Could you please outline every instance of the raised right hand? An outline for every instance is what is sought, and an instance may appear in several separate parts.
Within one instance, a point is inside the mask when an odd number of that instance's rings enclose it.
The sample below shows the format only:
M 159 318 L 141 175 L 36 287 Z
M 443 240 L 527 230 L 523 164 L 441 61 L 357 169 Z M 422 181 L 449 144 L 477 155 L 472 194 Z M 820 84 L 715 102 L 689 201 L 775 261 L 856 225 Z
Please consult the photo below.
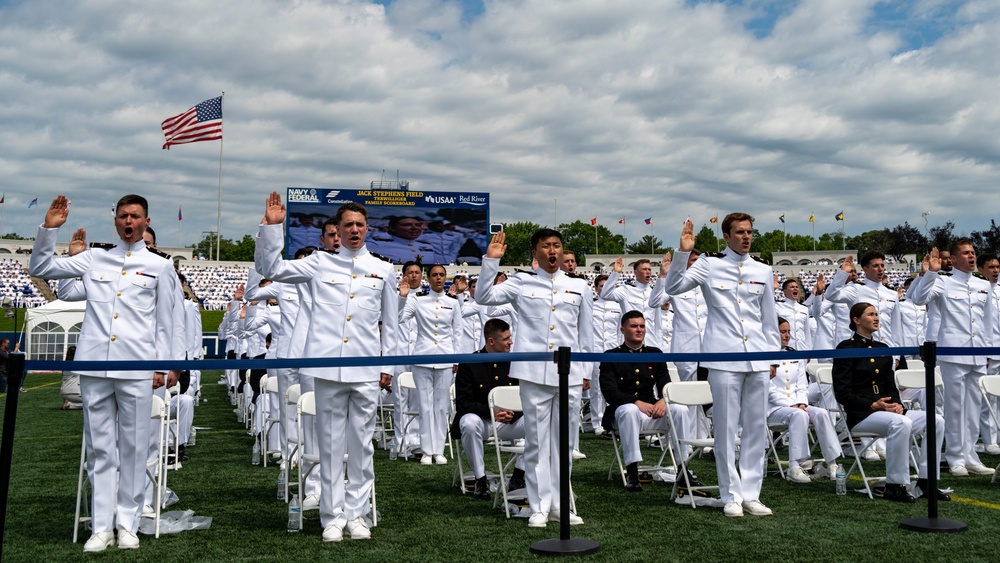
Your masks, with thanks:
M 853 255 L 846 256 L 840 270 L 846 271 L 849 275 L 854 268 L 854 260 Z
M 486 258 L 502 258 L 504 255 L 506 250 L 505 237 L 505 231 L 501 231 L 493 235 L 487 249 Z
M 71 237 L 68 253 L 69 256 L 73 256 L 86 250 L 86 231 L 82 228 L 78 228 Z
M 682 232 L 678 249 L 681 252 L 690 252 L 694 249 L 695 243 L 695 237 L 693 229 L 693 224 L 690 220 L 686 220 Z
M 46 213 L 43 225 L 46 228 L 59 228 L 66 222 L 69 210 L 69 202 L 64 195 L 58 195 L 53 201 Z
M 620 255 L 614 263 L 613 267 L 613 271 L 616 273 L 620 274 L 623 270 L 623 259 Z
M 284 222 L 286 214 L 285 206 L 281 202 L 281 196 L 276 192 L 272 192 L 266 200 L 266 203 L 264 219 L 266 223 L 270 225 L 281 224 Z

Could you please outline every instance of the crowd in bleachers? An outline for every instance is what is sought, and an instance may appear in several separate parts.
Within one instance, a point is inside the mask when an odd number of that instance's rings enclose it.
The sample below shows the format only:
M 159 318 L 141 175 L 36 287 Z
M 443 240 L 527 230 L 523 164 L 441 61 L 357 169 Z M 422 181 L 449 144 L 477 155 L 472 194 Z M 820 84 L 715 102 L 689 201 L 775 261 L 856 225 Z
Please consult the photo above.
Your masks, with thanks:
M 233 266 L 207 267 L 187 265 L 180 265 L 180 271 L 186 278 L 189 285 L 205 310 L 222 310 L 226 308 L 233 297 L 238 286 L 246 281 L 248 273 L 247 266 Z
M 38 291 L 25 270 L 18 261 L 3 258 L 0 262 L 0 294 L 2 299 L 9 298 L 15 307 L 26 308 L 36 307 L 44 304 L 48 301 Z

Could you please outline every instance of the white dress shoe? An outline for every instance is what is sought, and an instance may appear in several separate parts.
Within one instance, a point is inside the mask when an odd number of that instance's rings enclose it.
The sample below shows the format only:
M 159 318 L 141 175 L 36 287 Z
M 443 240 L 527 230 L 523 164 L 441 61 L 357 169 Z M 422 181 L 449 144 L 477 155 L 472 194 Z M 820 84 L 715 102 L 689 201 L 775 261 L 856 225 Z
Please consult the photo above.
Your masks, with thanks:
M 102 552 L 108 547 L 114 546 L 116 543 L 114 531 L 107 531 L 93 534 L 84 545 L 83 551 L 89 553 L 98 552 Z
M 831 481 L 832 480 L 836 481 L 837 477 L 837 473 L 842 469 L 835 463 L 829 463 L 828 466 L 829 477 Z
M 571 454 L 572 459 L 574 460 L 578 460 L 587 459 L 587 458 L 586 454 L 582 453 L 581 451 L 577 450 L 574 449 Z
M 570 511 L 569 516 L 569 525 L 580 525 L 584 523 L 583 519 Z M 552 522 L 560 522 L 561 515 L 559 511 L 553 511 L 555 510 L 549 512 L 548 520 Z
M 768 516 L 773 514 L 772 510 L 765 506 L 759 501 L 744 501 L 742 504 L 742 508 L 751 515 L 758 516 Z
M 142 509 L 141 517 L 146 517 L 151 518 L 155 517 L 155 508 L 148 504 L 143 506 L 143 511 Z
M 433 461 L 433 456 L 427 454 L 423 454 L 420 460 L 420 464 L 423 465 L 432 465 L 434 460 Z
M 968 476 L 969 472 L 965 465 L 956 465 L 951 467 L 950 467 L 949 471 L 952 476 Z
M 996 444 L 989 444 L 985 446 L 985 453 L 992 455 L 1000 455 L 1000 445 Z
M 447 459 L 444 455 L 440 454 L 435 454 L 433 457 L 433 462 L 438 465 L 446 465 L 448 460 Z
M 970 464 L 966 466 L 968 473 L 978 475 L 992 475 L 996 472 L 994 470 L 989 468 L 982 464 Z
M 362 517 L 358 517 L 348 522 L 345 529 L 352 540 L 362 540 L 371 538 L 371 533 L 368 527 Z
M 724 515 L 727 517 L 742 517 L 744 513 L 742 506 L 738 503 L 734 502 L 730 502 L 725 504 L 724 511 Z
M 547 526 L 548 518 L 548 514 L 540 512 L 536 512 L 531 515 L 528 520 L 528 527 L 533 528 L 544 528 Z
M 128 531 L 123 528 L 118 528 L 117 541 L 117 547 L 120 549 L 137 549 L 139 546 L 139 540 L 135 532 Z
M 871 461 L 876 462 L 881 460 L 878 454 L 873 448 L 869 448 L 863 455 L 863 459 L 866 461 Z
M 322 534 L 322 542 L 340 542 L 343 538 L 343 530 L 336 524 L 329 524 L 324 530 Z
M 319 497 L 316 495 L 307 495 L 303 500 L 301 507 L 301 511 L 310 510 L 315 510 L 319 508 Z
M 811 483 L 811 479 L 803 470 L 799 465 L 795 467 L 791 468 L 786 472 L 786 480 L 797 483 Z

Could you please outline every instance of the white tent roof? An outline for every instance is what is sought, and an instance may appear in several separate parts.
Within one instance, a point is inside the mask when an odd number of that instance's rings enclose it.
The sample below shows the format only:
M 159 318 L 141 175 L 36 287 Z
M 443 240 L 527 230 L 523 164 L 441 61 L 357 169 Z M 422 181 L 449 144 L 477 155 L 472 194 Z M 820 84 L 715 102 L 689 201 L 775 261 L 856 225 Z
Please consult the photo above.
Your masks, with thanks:
M 82 301 L 74 302 L 56 300 L 45 305 L 27 310 L 25 321 L 25 353 L 29 359 L 37 359 L 43 355 L 56 355 L 60 360 L 64 357 L 66 346 L 66 335 L 70 328 L 83 321 L 86 302 Z M 37 340 L 31 337 L 37 332 L 38 326 L 44 323 L 54 323 L 61 328 L 61 337 L 57 338 L 55 342 L 49 341 L 39 346 L 45 350 L 32 350 L 32 346 Z M 46 331 L 46 334 L 54 334 L 53 331 Z

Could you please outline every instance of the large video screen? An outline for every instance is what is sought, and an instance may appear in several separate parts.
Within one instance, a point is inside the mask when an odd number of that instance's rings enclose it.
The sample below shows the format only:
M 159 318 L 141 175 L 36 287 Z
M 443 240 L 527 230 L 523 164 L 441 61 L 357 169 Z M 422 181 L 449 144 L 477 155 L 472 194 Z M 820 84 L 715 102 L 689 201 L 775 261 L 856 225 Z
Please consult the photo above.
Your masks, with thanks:
M 366 206 L 370 218 L 366 243 L 368 250 L 391 259 L 394 264 L 402 264 L 410 260 L 426 263 L 479 265 L 489 241 L 489 194 L 473 192 L 430 192 L 395 190 L 357 190 L 289 187 L 287 191 L 286 256 L 290 259 L 298 249 L 307 246 L 319 246 L 324 222 L 335 215 L 341 205 L 348 202 L 356 202 Z

